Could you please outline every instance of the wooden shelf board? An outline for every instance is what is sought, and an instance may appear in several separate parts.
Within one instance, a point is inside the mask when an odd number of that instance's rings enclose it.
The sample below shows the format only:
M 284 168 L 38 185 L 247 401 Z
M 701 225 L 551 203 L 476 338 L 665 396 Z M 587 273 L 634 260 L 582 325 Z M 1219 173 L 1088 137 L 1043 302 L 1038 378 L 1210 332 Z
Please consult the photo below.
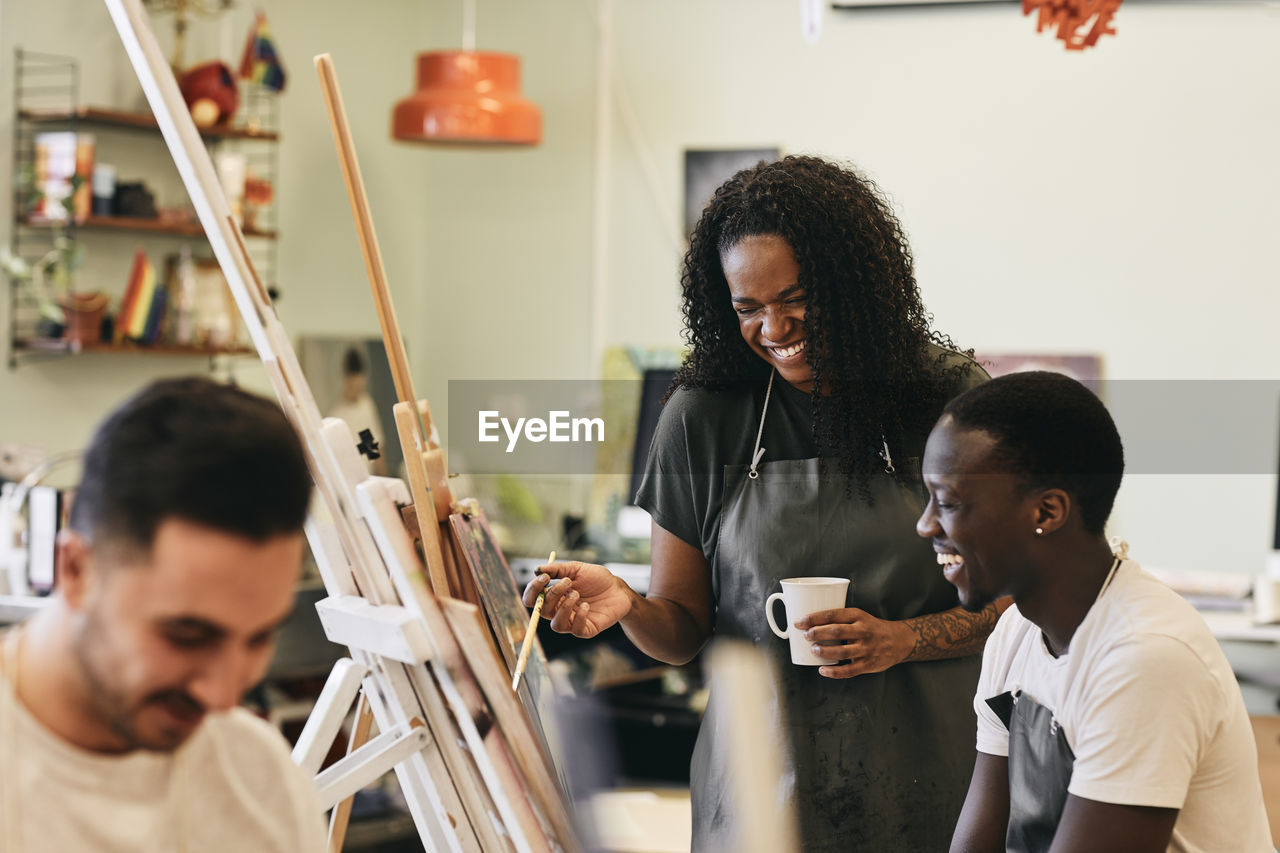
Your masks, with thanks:
M 13 340 L 13 349 L 31 352 L 100 353 L 124 353 L 157 355 L 210 357 L 224 355 L 249 355 L 255 351 L 247 347 L 224 347 L 218 348 L 187 346 L 163 343 L 150 345 L 131 343 L 86 343 L 75 345 L 66 340 L 46 338 L 23 338 Z
M 133 112 L 93 107 L 83 107 L 73 111 L 61 110 L 19 110 L 19 118 L 36 123 L 56 123 L 74 120 L 97 125 L 136 129 L 158 130 L 158 125 L 153 115 L 145 112 Z M 210 138 L 228 138 L 276 141 L 280 138 L 278 133 L 225 125 L 197 128 L 202 136 Z
M 91 216 L 81 222 L 75 223 L 24 219 L 18 220 L 22 225 L 35 228 L 60 225 L 71 228 L 79 229 L 130 231 L 192 237 L 204 236 L 204 228 L 198 223 L 174 223 L 138 217 L 102 216 Z M 276 239 L 279 233 L 273 230 L 261 230 L 249 228 L 242 231 L 243 235 L 250 238 Z

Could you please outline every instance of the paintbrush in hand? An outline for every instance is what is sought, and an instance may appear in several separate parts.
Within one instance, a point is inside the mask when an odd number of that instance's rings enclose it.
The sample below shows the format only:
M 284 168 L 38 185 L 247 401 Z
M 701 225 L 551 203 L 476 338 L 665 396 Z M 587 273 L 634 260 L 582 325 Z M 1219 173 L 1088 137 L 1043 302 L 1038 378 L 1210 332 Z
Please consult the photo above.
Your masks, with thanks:
M 512 683 L 512 690 L 517 690 L 522 675 L 526 666 L 536 632 L 537 625 L 546 595 L 546 587 L 537 597 L 518 657 Z M 547 563 L 549 565 L 555 562 L 556 553 L 553 549 L 550 554 Z

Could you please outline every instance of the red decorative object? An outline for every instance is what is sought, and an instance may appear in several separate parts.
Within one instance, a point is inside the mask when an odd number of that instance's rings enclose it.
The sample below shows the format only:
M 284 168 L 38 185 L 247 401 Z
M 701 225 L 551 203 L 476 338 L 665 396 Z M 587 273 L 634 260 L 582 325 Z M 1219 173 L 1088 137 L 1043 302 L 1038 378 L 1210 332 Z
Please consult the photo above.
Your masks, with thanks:
M 1094 46 L 1102 35 L 1116 35 L 1113 19 L 1123 0 L 1021 0 L 1024 17 L 1038 10 L 1037 33 L 1053 27 L 1057 28 L 1056 37 L 1064 42 L 1066 49 L 1079 51 Z
M 239 95 L 236 83 L 230 68 L 224 62 L 212 61 L 194 67 L 183 73 L 179 79 L 180 91 L 197 125 L 204 126 L 228 123 L 238 107 Z
M 511 54 L 463 50 L 421 53 L 417 59 L 417 91 L 395 105 L 392 136 L 400 141 L 439 143 L 476 143 L 537 144 L 541 138 L 541 114 L 537 106 L 520 95 L 520 58 Z

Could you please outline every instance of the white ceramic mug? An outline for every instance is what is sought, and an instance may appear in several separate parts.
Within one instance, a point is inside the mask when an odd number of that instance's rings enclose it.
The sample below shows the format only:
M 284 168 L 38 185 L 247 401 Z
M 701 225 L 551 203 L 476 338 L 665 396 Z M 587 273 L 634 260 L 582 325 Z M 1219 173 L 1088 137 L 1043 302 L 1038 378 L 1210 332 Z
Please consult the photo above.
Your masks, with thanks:
M 811 649 L 813 642 L 804 638 L 804 632 L 796 629 L 794 623 L 813 613 L 844 607 L 849 583 L 849 579 L 828 577 L 799 577 L 780 580 L 783 592 L 771 594 L 766 600 L 765 611 L 767 620 L 775 635 L 790 641 L 791 659 L 793 664 L 809 666 L 831 664 L 836 662 L 814 655 Z M 774 618 L 774 603 L 778 598 L 783 600 L 786 616 L 786 631 L 780 629 Z

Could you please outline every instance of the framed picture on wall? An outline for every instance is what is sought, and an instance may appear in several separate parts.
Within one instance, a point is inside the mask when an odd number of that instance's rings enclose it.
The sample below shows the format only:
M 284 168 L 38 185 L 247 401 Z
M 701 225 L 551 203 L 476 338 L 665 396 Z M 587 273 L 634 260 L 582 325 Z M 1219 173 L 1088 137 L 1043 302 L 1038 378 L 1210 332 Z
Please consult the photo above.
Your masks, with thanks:
M 1036 371 L 1047 371 L 1061 373 L 1080 382 L 1096 394 L 1102 393 L 1103 365 L 1102 356 L 1093 354 L 1054 354 L 977 352 L 974 358 L 993 378 L 1015 372 Z
M 684 194 L 684 231 L 686 239 L 691 234 L 706 204 L 720 185 L 738 171 L 755 165 L 761 161 L 771 162 L 780 158 L 780 148 L 751 148 L 747 149 L 686 149 L 684 160 L 685 171 Z
M 403 458 L 395 425 L 393 410 L 397 397 L 384 344 L 380 338 L 307 336 L 300 339 L 298 350 L 300 364 L 310 386 L 317 406 L 325 417 L 343 418 L 356 436 L 364 429 L 369 429 L 381 452 L 380 458 L 367 463 L 372 474 L 400 477 Z

